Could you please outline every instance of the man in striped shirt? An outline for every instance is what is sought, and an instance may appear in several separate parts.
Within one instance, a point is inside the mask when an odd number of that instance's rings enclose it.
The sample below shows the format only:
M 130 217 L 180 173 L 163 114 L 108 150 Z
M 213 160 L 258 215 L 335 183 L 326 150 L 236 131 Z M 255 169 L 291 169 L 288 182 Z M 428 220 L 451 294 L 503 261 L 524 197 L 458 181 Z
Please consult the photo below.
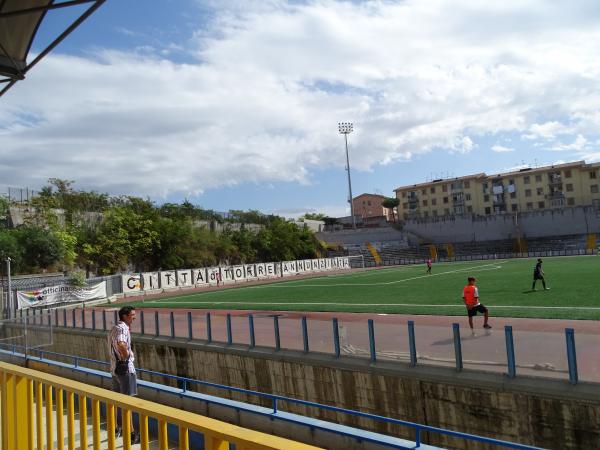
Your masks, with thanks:
M 120 309 L 118 313 L 119 321 L 113 327 L 109 333 L 108 338 L 108 342 L 110 358 L 110 368 L 112 376 L 112 390 L 126 395 L 137 396 L 137 382 L 136 373 L 134 365 L 134 356 L 131 346 L 131 337 L 130 328 L 136 316 L 135 308 L 129 306 L 125 306 Z M 116 373 L 117 360 L 123 361 L 127 361 L 127 373 Z M 140 439 L 139 433 L 134 430 L 132 421 L 131 426 L 131 444 L 139 443 Z M 119 416 L 116 421 L 119 425 L 115 431 L 118 438 L 122 433 Z

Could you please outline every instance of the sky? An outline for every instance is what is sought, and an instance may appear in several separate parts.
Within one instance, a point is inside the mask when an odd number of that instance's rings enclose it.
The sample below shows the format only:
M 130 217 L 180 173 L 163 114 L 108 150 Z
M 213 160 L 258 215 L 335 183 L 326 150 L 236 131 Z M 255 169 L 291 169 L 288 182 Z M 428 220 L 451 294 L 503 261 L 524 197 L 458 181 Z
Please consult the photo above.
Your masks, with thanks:
M 292 218 L 308 212 L 337 216 L 349 215 L 344 136 L 338 133 L 338 122 L 353 122 L 355 131 L 347 136 L 353 195 L 376 193 L 392 197 L 399 186 L 482 172 L 493 174 L 521 168 L 581 160 L 600 162 L 600 2 L 593 0 L 552 1 L 528 0 L 285 1 L 277 0 L 109 0 L 0 99 L 0 192 L 7 186 L 39 189 L 52 177 L 75 181 L 75 189 L 148 197 L 157 203 L 189 201 L 199 206 L 220 211 L 253 209 Z M 49 12 L 32 45 L 29 61 L 86 7 L 75 7 Z

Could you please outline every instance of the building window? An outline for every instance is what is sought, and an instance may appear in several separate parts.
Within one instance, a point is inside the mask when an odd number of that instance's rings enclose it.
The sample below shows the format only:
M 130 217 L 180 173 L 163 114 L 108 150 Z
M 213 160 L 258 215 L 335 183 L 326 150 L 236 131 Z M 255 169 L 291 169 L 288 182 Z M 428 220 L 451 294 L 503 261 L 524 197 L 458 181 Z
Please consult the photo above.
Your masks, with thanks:
M 525 192 L 525 197 L 531 197 L 531 189 L 526 189 Z
M 402 192 L 402 198 L 406 198 L 407 194 L 406 192 Z
M 565 170 L 564 173 L 564 177 L 567 178 L 571 178 L 572 174 L 571 175 L 571 170 L 569 169 L 570 170 Z
M 533 210 L 533 203 L 531 202 L 527 202 L 526 206 L 527 210 Z
M 489 196 L 490 195 L 486 194 L 484 196 L 484 202 L 489 202 Z
M 535 181 L 537 182 L 541 182 L 542 180 L 542 176 L 540 175 L 535 175 Z
M 368 206 L 371 206 L 371 201 L 367 201 Z
M 471 199 L 471 194 L 467 193 L 465 195 L 465 199 L 466 201 L 470 201 Z
M 366 205 L 364 204 L 366 203 L 363 199 L 362 204 L 362 205 Z
M 514 212 L 516 212 L 518 209 L 518 205 L 516 204 L 512 204 L 511 206 L 511 210 Z
M 510 194 L 510 198 L 513 199 L 517 198 L 516 197 L 516 192 L 511 192 Z
M 422 195 L 426 195 L 427 192 L 426 189 L 422 189 Z
M 593 172 L 589 172 L 589 175 L 590 179 L 596 179 L 597 177 L 597 175 L 596 171 L 591 171 Z
M 524 182 L 524 184 L 530 184 L 530 178 L 529 176 L 525 176 L 523 180 Z
M 448 187 L 445 183 L 443 186 L 442 184 L 442 190 L 443 192 L 447 192 L 448 191 Z
M 434 194 L 435 192 L 435 187 L 431 187 L 430 189 L 430 193 Z
M 536 191 L 537 191 L 537 195 L 540 196 L 538 195 L 543 195 L 543 188 L 539 188 L 539 186 Z
M 424 207 L 428 206 L 428 202 L 427 200 L 423 200 L 422 203 Z
M 472 206 L 468 205 L 470 206 L 467 206 L 467 211 L 468 213 L 472 213 Z
M 406 209 L 408 208 L 408 204 L 409 203 L 405 202 L 402 207 L 404 208 L 402 209 Z
M 437 204 L 437 199 L 433 198 L 431 201 L 431 205 L 434 206 Z
M 509 185 L 514 185 L 515 183 L 514 184 L 514 179 L 509 179 Z
M 485 213 L 486 215 L 490 215 L 491 213 L 491 209 L 490 207 L 486 207 L 485 209 Z
M 545 207 L 545 203 L 543 201 L 539 201 L 541 202 L 538 202 L 538 208 L 540 209 L 544 209 Z
M 575 204 L 575 198 L 571 197 L 569 198 L 567 198 L 567 205 L 570 206 L 574 206 Z
M 598 185 L 596 184 L 592 185 L 591 184 L 590 189 L 591 193 L 597 193 L 599 192 Z
M 464 181 L 464 188 L 468 189 L 469 187 L 470 189 L 470 181 Z
M 448 197 L 444 197 L 443 199 L 443 203 L 446 204 L 448 203 Z
M 569 183 L 567 184 L 566 185 L 566 191 L 568 192 L 572 192 L 573 190 L 573 184 Z

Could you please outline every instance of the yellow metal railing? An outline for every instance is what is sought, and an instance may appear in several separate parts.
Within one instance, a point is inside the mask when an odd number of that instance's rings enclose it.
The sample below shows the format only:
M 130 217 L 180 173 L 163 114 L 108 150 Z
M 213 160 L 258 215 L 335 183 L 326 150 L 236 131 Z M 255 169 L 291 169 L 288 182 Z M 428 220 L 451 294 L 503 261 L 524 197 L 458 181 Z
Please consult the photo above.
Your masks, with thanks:
M 259 450 L 278 449 L 301 450 L 318 449 L 316 447 L 240 427 L 203 416 L 137 398 L 124 395 L 38 371 L 0 362 L 0 429 L 2 450 L 42 450 L 46 447 L 60 450 L 86 448 L 91 443 L 94 450 L 106 449 L 115 450 L 118 443 L 114 433 L 116 426 L 115 414 L 116 408 L 122 408 L 123 440 L 123 450 L 131 450 L 130 435 L 130 419 L 133 413 L 138 413 L 141 450 L 149 450 L 150 437 L 148 423 L 150 419 L 156 419 L 158 424 L 158 450 L 169 450 L 168 424 L 178 426 L 178 450 L 189 450 L 189 432 L 197 432 L 204 435 L 205 450 L 224 450 L 229 448 L 229 443 L 235 443 L 238 450 Z M 101 405 L 106 413 L 106 442 L 101 442 Z M 88 418 L 91 418 L 91 436 L 88 435 Z M 80 428 L 76 431 L 76 418 Z

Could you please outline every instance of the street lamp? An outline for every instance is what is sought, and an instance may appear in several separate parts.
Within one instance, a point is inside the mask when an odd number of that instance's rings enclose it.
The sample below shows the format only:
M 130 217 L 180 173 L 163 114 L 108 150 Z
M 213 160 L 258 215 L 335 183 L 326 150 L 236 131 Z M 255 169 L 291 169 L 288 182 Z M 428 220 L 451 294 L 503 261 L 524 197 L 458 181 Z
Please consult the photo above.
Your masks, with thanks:
M 347 163 L 346 167 L 348 178 L 349 200 L 351 210 L 352 222 L 353 229 L 356 229 L 356 223 L 354 214 L 353 199 L 351 185 L 350 166 L 349 161 L 348 148 L 347 137 L 353 130 L 353 124 L 349 122 L 343 122 L 338 124 L 339 128 L 339 133 L 344 135 L 345 139 L 346 159 Z

